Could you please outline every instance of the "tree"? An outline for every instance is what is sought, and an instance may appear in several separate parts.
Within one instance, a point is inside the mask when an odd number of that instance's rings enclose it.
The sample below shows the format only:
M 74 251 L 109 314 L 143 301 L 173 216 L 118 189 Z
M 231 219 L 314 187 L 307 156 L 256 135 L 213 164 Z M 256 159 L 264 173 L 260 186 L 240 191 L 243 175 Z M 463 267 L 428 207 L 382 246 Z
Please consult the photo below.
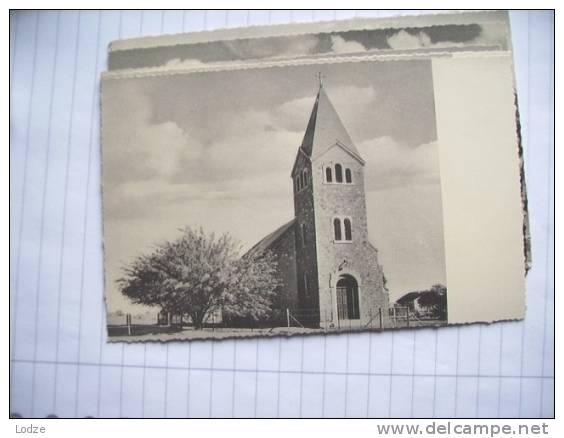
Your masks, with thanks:
M 224 234 L 217 239 L 214 234 L 206 235 L 202 229 L 194 230 L 187 227 L 179 239 L 156 246 L 152 253 L 139 256 L 128 266 L 124 268 L 125 276 L 117 281 L 122 293 L 136 303 L 161 307 L 163 311 L 178 314 L 189 314 L 195 329 L 200 329 L 212 313 L 220 309 L 232 315 L 260 319 L 269 316 L 278 281 L 276 277 L 276 263 L 271 254 L 267 253 L 258 258 L 239 258 L 240 245 L 228 234 Z
M 418 299 L 418 303 L 422 306 L 427 307 L 431 309 L 433 315 L 437 318 L 443 320 L 447 320 L 447 290 L 445 286 L 441 284 L 436 284 L 431 287 L 431 289 L 422 293 Z

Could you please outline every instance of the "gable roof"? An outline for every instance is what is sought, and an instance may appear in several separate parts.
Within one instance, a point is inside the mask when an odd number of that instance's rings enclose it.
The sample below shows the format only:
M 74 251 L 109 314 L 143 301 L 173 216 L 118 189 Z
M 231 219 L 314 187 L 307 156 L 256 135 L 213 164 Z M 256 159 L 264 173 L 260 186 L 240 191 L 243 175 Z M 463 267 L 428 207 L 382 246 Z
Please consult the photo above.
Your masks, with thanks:
M 309 159 L 313 160 L 324 153 L 334 145 L 338 145 L 362 163 L 364 162 L 329 98 L 326 93 L 324 87 L 320 86 L 300 148 L 297 155 L 302 151 Z M 292 172 L 293 175 L 297 162 L 297 156 Z
M 295 223 L 296 219 L 294 218 L 271 233 L 266 236 L 251 248 L 243 257 L 251 257 L 259 255 L 266 251 L 266 250 L 283 236 L 285 235 L 288 230 L 292 229 Z

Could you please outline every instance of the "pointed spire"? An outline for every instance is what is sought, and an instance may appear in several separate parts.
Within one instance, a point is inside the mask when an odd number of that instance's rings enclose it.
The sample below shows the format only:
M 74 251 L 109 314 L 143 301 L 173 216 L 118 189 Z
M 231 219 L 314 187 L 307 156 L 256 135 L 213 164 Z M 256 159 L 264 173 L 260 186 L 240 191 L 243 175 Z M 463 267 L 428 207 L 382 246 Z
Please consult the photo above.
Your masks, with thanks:
M 337 144 L 359 160 L 363 162 L 362 158 L 344 126 L 323 87 L 322 74 L 318 73 L 319 85 L 319 89 L 300 148 L 310 159 L 314 159 L 336 144 Z

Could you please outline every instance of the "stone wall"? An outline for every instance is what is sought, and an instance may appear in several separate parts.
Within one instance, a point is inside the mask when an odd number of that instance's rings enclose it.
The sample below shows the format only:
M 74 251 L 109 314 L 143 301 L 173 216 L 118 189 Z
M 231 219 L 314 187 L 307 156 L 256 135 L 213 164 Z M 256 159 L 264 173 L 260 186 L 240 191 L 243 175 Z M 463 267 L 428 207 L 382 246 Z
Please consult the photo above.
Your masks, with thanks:
M 294 186 L 294 204 L 296 221 L 295 229 L 296 266 L 298 293 L 298 305 L 295 311 L 296 317 L 305 325 L 319 325 L 319 296 L 317 292 L 319 288 L 317 267 L 316 230 L 314 207 L 314 202 L 311 167 L 309 160 L 300 155 L 296 168 L 296 174 L 305 168 L 310 176 L 309 185 L 297 193 Z M 304 243 L 302 229 L 304 225 L 306 238 Z M 305 274 L 307 274 L 307 289 L 305 285 Z
M 337 324 L 336 285 L 340 275 L 351 274 L 359 284 L 360 323 L 367 323 L 381 307 L 385 318 L 387 316 L 388 296 L 383 283 L 383 272 L 378 262 L 377 251 L 368 240 L 368 236 L 364 184 L 364 166 L 340 147 L 334 147 L 313 163 L 313 190 L 316 231 L 316 248 L 318 271 L 320 316 L 322 320 L 330 320 Z M 350 217 L 352 221 L 352 242 L 336 242 L 334 236 L 333 220 L 335 216 Z M 331 166 L 334 173 L 335 163 L 339 163 L 345 168 L 352 169 L 352 183 L 325 183 L 324 172 L 325 166 Z

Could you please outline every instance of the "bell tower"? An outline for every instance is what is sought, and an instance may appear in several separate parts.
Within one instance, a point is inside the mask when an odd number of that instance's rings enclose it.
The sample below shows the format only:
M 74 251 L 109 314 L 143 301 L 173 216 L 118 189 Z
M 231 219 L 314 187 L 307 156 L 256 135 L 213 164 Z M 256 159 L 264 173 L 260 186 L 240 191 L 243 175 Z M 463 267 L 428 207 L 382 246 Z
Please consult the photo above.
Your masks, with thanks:
M 359 327 L 384 313 L 387 320 L 388 298 L 381 266 L 377 259 L 377 249 L 369 242 L 368 235 L 364 179 L 365 164 L 327 95 L 320 75 L 318 91 L 302 143 L 298 150 L 292 171 L 294 194 L 298 315 L 303 321 L 314 326 L 325 325 L 337 328 L 341 326 Z

